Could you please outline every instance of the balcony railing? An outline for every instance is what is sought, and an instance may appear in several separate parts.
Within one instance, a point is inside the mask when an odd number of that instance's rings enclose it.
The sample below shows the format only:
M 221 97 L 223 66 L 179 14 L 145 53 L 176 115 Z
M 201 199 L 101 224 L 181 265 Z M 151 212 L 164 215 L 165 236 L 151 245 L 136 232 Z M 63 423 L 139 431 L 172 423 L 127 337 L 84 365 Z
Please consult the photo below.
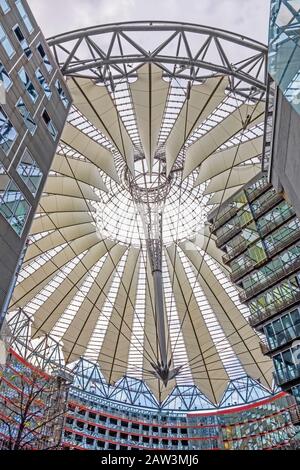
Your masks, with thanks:
M 224 263 L 227 264 L 242 253 L 246 250 L 249 244 L 249 241 L 245 240 L 243 240 L 240 244 L 233 248 L 231 250 L 229 253 L 224 254 L 222 258 Z
M 264 341 L 260 341 L 260 347 L 263 354 L 267 355 L 283 347 L 285 347 L 290 343 L 294 341 L 300 337 L 300 327 L 294 325 L 287 328 L 278 333 L 274 336 L 270 337 L 268 342 Z
M 221 247 L 228 241 L 236 235 L 241 232 L 242 228 L 238 226 L 235 225 L 229 230 L 225 233 L 219 237 L 218 237 L 216 241 L 216 245 L 220 248 Z
M 247 274 L 253 270 L 258 268 L 266 262 L 266 259 L 264 259 L 258 262 L 252 261 L 248 261 L 246 265 L 235 271 L 230 274 L 230 278 L 232 282 L 236 282 L 241 279 Z
M 265 237 L 271 232 L 278 228 L 290 219 L 296 215 L 293 209 L 289 209 L 279 217 L 273 222 L 266 223 L 263 227 L 259 228 L 259 233 L 261 238 Z M 240 244 L 233 248 L 230 252 L 223 255 L 223 260 L 225 264 L 227 264 L 246 250 L 250 243 L 245 240 L 240 243 Z M 284 243 L 290 244 L 290 241 L 285 241 Z
M 298 380 L 298 378 L 300 382 L 300 364 L 296 365 L 292 368 L 282 367 L 280 371 L 278 370 L 274 373 L 274 377 L 277 385 L 282 386 L 291 382 Z
M 236 282 L 254 269 L 255 265 L 254 265 L 250 262 L 248 263 L 239 269 L 231 273 L 230 276 L 231 281 L 234 283 Z
M 246 190 L 249 203 L 250 202 L 252 202 L 269 189 L 273 188 L 272 187 L 271 182 L 270 184 L 266 178 L 264 181 L 262 179 L 262 184 L 251 192 L 249 192 Z
M 214 222 L 210 229 L 213 234 L 217 229 L 223 225 L 229 220 L 233 217 L 235 216 L 239 209 L 238 207 L 231 207 L 229 210 L 222 214 L 218 216 L 217 220 Z
M 249 317 L 249 322 L 252 327 L 255 327 L 267 320 L 273 316 L 285 310 L 295 303 L 300 302 L 300 291 L 293 294 L 290 298 L 282 298 L 277 302 L 265 307 L 264 311 L 255 313 Z
M 259 209 L 255 210 L 254 209 L 254 214 L 255 218 L 259 218 L 262 215 L 267 212 L 282 201 L 284 199 L 283 198 L 282 194 L 278 193 L 275 193 L 271 198 L 264 203 L 262 205 Z
M 267 279 L 258 283 L 254 286 L 240 293 L 239 296 L 240 301 L 243 303 L 248 301 L 259 293 L 272 286 L 279 282 L 289 275 L 300 269 L 300 257 L 296 258 L 291 264 L 287 265 L 283 265 L 280 269 L 275 272 L 269 274 Z
M 294 407 L 290 409 L 290 414 L 292 423 L 295 425 L 300 425 L 300 405 L 295 405 Z
M 291 219 L 291 218 L 295 216 L 295 211 L 291 208 L 289 208 L 289 209 L 282 213 L 280 216 L 276 217 L 274 221 L 267 222 L 265 225 L 259 228 L 259 232 L 262 238 L 263 237 L 267 235 L 274 230 L 278 228 L 284 223 Z
M 283 239 L 279 242 L 272 248 L 268 248 L 268 254 L 272 256 L 278 253 L 300 239 L 300 229 L 294 231 L 294 233 L 290 234 Z

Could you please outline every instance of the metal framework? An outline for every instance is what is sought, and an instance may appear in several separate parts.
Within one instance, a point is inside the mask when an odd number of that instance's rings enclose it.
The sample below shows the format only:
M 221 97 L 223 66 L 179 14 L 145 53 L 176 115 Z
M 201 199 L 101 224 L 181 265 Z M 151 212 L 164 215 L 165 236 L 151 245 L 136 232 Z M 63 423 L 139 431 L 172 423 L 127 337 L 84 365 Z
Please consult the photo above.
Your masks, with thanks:
M 98 401 L 100 405 L 117 406 L 120 410 L 135 407 L 134 411 L 145 409 L 162 412 L 183 413 L 190 411 L 220 409 L 254 402 L 276 394 L 276 389 L 269 391 L 258 382 L 247 376 L 230 381 L 219 404 L 212 404 L 196 386 L 185 386 L 177 385 L 163 403 L 159 403 L 144 381 L 125 376 L 114 386 L 107 384 L 100 369 L 99 365 L 83 358 L 78 361 L 71 367 L 67 367 L 64 363 L 60 344 L 48 335 L 38 340 L 32 340 L 31 329 L 32 320 L 21 309 L 9 318 L 6 330 L 7 334 L 6 339 L 14 350 L 28 361 L 37 367 L 49 373 L 58 373 L 62 375 L 65 370 L 65 376 L 74 378 L 71 388 L 72 394 L 88 393 L 93 395 L 93 400 Z
M 230 76 L 230 89 L 239 89 L 241 93 L 248 95 L 250 90 L 260 92 L 266 90 L 266 67 L 267 47 L 260 43 L 249 38 L 219 29 L 185 23 L 154 21 L 119 23 L 82 29 L 63 34 L 50 38 L 48 42 L 64 75 L 69 76 L 94 78 L 100 82 L 110 83 L 113 90 L 115 86 L 115 80 L 122 79 L 137 78 L 136 72 L 142 63 L 155 63 L 164 71 L 164 77 L 169 77 L 197 82 L 201 82 L 208 77 L 207 72 Z M 143 44 L 147 33 L 155 33 L 157 38 L 164 38 L 151 51 L 140 45 L 139 37 L 143 32 Z M 232 59 L 232 44 L 239 46 L 240 54 L 240 60 Z M 249 88 L 245 88 L 245 84 L 249 84 Z

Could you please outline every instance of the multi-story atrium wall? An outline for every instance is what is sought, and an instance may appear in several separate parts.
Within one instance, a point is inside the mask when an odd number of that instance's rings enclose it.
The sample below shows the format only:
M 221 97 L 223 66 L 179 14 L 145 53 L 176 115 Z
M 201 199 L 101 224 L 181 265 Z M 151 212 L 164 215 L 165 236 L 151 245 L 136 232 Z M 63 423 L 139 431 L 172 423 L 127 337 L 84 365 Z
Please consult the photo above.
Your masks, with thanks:
M 298 409 L 285 393 L 279 393 L 251 404 L 216 410 L 202 410 L 201 413 L 176 410 L 166 410 L 126 405 L 112 399 L 106 400 L 93 391 L 86 391 L 73 385 L 68 392 L 68 377 L 60 371 L 60 375 L 55 377 L 42 372 L 11 350 L 8 363 L 1 373 L 0 392 L 1 396 L 0 435 L 1 449 L 33 449 L 126 450 L 156 449 L 161 450 L 268 450 L 298 448 L 299 442 L 296 429 L 291 418 Z M 19 416 L 29 402 L 24 397 L 23 384 L 26 379 L 26 395 L 32 392 L 38 392 L 24 420 L 24 430 L 20 432 Z M 44 409 L 50 396 L 50 402 L 47 406 L 47 418 Z M 11 406 L 3 406 L 4 400 L 8 401 Z M 18 405 L 22 398 L 25 406 Z M 44 419 L 43 426 L 39 424 Z M 41 377 L 37 382 L 36 377 Z
M 287 197 L 300 217 L 300 200 L 298 186 L 300 171 L 299 163 L 300 159 L 300 135 L 299 131 L 300 121 L 300 65 L 299 26 L 300 0 L 272 0 L 271 5 L 270 39 L 269 52 L 269 74 L 274 83 L 276 90 L 273 121 L 273 141 L 271 147 L 271 158 L 266 157 L 265 168 L 269 167 L 269 178 L 276 190 L 285 192 Z
M 9 1 L 5 0 L 0 2 L 0 144 L 0 273 L 0 329 L 7 308 L 26 247 L 27 238 L 52 161 L 71 103 L 70 97 L 64 84 L 64 79 L 32 14 L 25 0 Z M 60 93 L 64 94 L 65 100 L 62 102 Z M 60 88 L 58 93 L 58 83 Z
M 299 403 L 300 370 L 299 366 L 300 310 L 300 282 L 299 278 L 300 260 L 299 252 L 300 224 L 294 209 L 268 182 L 267 175 L 262 173 L 224 204 L 218 215 L 211 213 L 212 230 L 217 235 L 217 243 L 225 252 L 224 261 L 230 265 L 232 271 L 231 278 L 241 289 L 240 300 L 248 304 L 250 311 L 249 323 L 258 331 L 266 336 L 267 342 L 261 342 L 262 351 L 273 358 L 276 383 L 284 389 L 290 391 Z

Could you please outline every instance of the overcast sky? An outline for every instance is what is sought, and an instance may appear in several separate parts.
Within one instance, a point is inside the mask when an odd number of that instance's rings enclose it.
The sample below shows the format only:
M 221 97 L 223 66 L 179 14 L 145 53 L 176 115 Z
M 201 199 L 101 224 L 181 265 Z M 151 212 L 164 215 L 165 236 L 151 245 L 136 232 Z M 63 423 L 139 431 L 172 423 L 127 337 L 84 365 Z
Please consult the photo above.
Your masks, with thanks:
M 256 39 L 263 42 L 267 40 L 270 0 L 50 0 L 28 0 L 34 14 L 46 37 L 66 31 L 88 26 L 122 21 L 145 20 L 166 20 L 190 22 L 227 29 Z

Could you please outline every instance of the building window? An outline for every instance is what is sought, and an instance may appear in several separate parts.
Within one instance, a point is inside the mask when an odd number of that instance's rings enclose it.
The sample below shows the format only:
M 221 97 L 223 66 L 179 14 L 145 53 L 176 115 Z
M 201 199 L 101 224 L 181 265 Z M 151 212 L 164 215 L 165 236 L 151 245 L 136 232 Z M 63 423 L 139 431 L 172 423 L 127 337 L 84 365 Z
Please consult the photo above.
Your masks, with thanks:
M 43 121 L 44 121 L 50 134 L 54 141 L 55 140 L 56 140 L 58 134 L 57 130 L 54 125 L 51 118 L 46 110 L 44 110 L 42 114 Z
M 25 125 L 32 135 L 34 134 L 37 127 L 37 126 L 32 117 L 25 104 L 21 98 L 18 101 L 16 106 L 23 118 Z
M 3 47 L 8 57 L 11 58 L 15 53 L 15 51 L 13 47 L 4 30 L 0 24 L 0 43 Z
M 39 53 L 48 72 L 49 73 L 51 73 L 52 69 L 52 66 L 46 53 L 42 44 L 41 43 L 37 45 L 37 50 Z
M 294 310 L 281 316 L 281 317 L 268 324 L 264 327 L 264 332 L 267 337 L 268 343 L 271 349 L 273 349 L 283 345 L 290 341 L 291 341 L 300 336 L 300 313 L 298 309 L 294 309 Z
M 55 86 L 58 92 L 58 94 L 65 108 L 67 109 L 69 105 L 69 101 L 63 89 L 59 80 L 57 80 L 55 84 Z
M 28 59 L 32 56 L 32 52 L 29 46 L 27 41 L 24 36 L 19 26 L 17 25 L 13 30 L 25 54 Z
M 18 235 L 21 235 L 29 215 L 31 207 L 25 198 L 23 194 L 16 185 L 9 177 L 8 175 L 3 175 L 1 179 L 0 192 L 0 213 L 7 221 Z
M 23 5 L 21 0 L 17 0 L 16 3 L 17 8 L 27 29 L 30 34 L 32 33 L 34 29 L 27 13 Z
M 37 69 L 35 74 L 37 79 L 39 82 L 44 91 L 45 94 L 49 101 L 51 99 L 52 93 L 49 85 L 40 69 Z
M 12 84 L 12 80 L 11 80 L 9 75 L 1 62 L 0 63 L 0 82 L 2 82 L 4 86 L 5 90 L 8 90 Z
M 26 148 L 23 155 L 17 168 L 17 171 L 20 176 L 34 197 L 36 195 L 41 183 L 43 177 L 43 173 L 34 159 L 30 153 Z
M 0 146 L 6 155 L 8 154 L 18 135 L 12 124 L 4 111 L 0 105 Z
M 38 98 L 38 94 L 26 71 L 25 71 L 24 67 L 22 67 L 18 74 L 21 81 L 28 95 L 33 102 L 34 103 L 36 102 Z
M 0 5 L 3 12 L 5 15 L 9 10 L 10 12 L 10 8 L 8 4 L 7 0 L 0 0 Z

